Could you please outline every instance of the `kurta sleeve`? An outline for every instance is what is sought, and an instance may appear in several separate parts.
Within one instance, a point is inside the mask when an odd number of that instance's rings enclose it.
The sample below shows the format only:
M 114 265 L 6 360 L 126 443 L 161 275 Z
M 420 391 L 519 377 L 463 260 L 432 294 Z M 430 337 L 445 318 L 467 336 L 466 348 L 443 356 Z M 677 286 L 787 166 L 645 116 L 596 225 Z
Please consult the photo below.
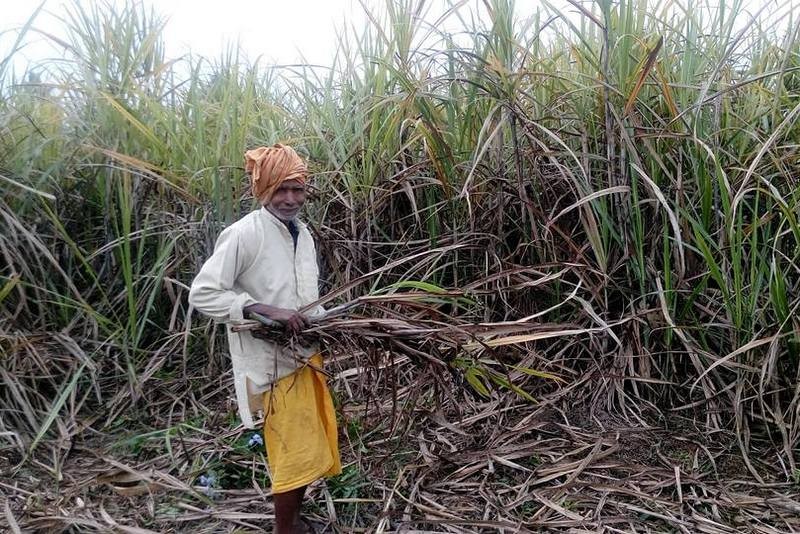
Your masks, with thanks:
M 259 302 L 245 291 L 235 288 L 235 282 L 239 275 L 246 269 L 249 256 L 235 227 L 227 227 L 219 236 L 212 255 L 203 265 L 192 283 L 189 294 L 189 303 L 200 312 L 218 321 L 237 321 L 243 319 L 243 307 Z

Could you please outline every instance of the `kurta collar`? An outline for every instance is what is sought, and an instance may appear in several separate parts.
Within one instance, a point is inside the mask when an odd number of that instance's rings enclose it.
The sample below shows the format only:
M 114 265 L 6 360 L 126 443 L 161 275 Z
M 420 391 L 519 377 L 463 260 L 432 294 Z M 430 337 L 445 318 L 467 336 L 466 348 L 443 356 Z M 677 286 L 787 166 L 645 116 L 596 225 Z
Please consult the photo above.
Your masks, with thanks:
M 291 235 L 285 223 L 273 214 L 265 207 L 261 206 L 263 207 L 259 211 L 261 215 L 265 217 L 274 224 L 279 227 L 281 231 L 286 233 L 287 237 Z M 293 220 L 298 230 L 298 231 L 303 229 L 307 226 L 299 218 L 295 217 Z

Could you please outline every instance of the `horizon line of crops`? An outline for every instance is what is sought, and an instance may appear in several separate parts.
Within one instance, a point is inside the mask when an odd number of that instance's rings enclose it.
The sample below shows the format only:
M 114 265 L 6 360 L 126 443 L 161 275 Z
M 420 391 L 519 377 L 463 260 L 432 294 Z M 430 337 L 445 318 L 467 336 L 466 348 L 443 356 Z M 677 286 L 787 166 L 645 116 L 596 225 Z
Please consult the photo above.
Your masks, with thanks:
M 511 0 L 481 2 L 486 17 L 473 17 L 460 2 L 442 16 L 459 22 L 462 32 L 447 33 L 421 16 L 429 6 L 424 1 L 402 0 L 370 13 L 368 27 L 341 31 L 331 69 L 306 66 L 276 68 L 245 62 L 233 47 L 219 58 L 165 58 L 161 18 L 136 3 L 116 11 L 100 5 L 70 8 L 64 62 L 31 72 L 28 81 L 7 80 L 9 58 L 0 58 L 0 171 L 3 268 L 0 272 L 3 375 L 14 425 L 40 440 L 59 414 L 77 414 L 84 402 L 112 402 L 107 421 L 144 395 L 144 385 L 157 372 L 185 368 L 216 337 L 213 329 L 188 317 L 185 289 L 221 227 L 251 208 L 240 165 L 243 148 L 283 140 L 309 156 L 318 196 L 307 212 L 319 235 L 331 285 L 336 287 L 416 250 L 463 244 L 433 264 L 389 272 L 381 283 L 415 279 L 446 287 L 467 287 L 494 274 L 523 268 L 547 275 L 542 284 L 521 273 L 481 286 L 484 320 L 516 319 L 550 309 L 541 321 L 603 329 L 605 334 L 538 344 L 544 371 L 596 372 L 587 394 L 624 413 L 638 413 L 640 402 L 697 411 L 709 426 L 735 429 L 747 460 L 753 432 L 771 441 L 788 477 L 796 471 L 800 426 L 799 262 L 800 30 L 794 5 L 784 7 L 786 25 L 765 27 L 765 12 L 750 18 L 743 3 L 572 2 L 576 16 L 564 16 L 550 4 L 527 18 L 517 15 Z M 220 351 L 214 350 L 207 366 L 222 369 Z

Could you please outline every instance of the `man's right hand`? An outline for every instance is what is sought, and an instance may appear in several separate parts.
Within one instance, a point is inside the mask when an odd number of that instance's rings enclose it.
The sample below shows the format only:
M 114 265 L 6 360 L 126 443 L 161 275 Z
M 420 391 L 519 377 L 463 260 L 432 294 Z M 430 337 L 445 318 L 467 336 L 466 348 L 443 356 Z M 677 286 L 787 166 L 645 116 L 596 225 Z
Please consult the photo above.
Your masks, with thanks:
M 243 310 L 245 313 L 254 312 L 281 323 L 292 333 L 297 334 L 305 328 L 309 326 L 309 321 L 304 315 L 295 310 L 286 309 L 258 303 L 247 306 Z

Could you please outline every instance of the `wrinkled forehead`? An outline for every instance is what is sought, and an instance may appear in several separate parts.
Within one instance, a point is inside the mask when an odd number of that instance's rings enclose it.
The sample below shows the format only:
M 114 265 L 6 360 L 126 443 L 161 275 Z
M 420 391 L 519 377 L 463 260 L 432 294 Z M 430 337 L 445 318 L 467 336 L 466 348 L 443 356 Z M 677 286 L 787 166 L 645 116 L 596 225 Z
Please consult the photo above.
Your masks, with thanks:
M 306 186 L 302 181 L 296 179 L 287 180 L 282 182 L 277 188 L 277 190 L 290 191 L 294 191 L 305 190 Z

